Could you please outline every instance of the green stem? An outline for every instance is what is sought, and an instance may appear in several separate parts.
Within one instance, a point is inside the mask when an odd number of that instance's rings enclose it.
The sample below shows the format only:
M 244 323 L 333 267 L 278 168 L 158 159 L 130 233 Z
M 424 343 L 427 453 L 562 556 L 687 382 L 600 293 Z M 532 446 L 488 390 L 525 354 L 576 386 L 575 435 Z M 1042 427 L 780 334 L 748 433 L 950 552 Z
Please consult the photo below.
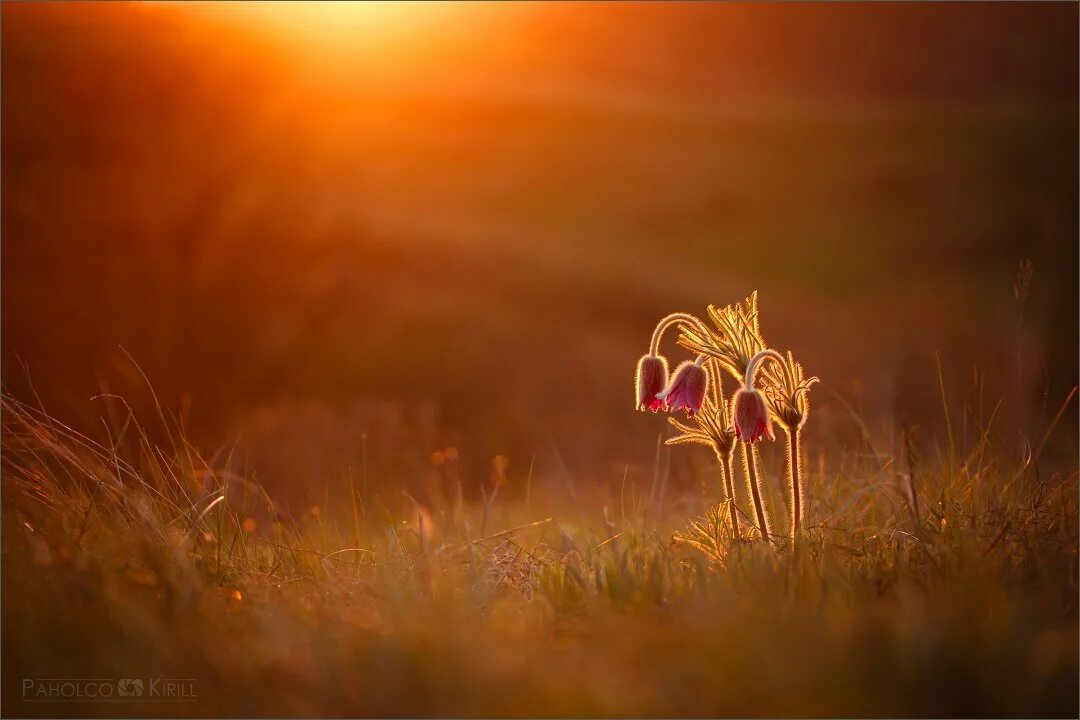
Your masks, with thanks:
M 735 487 L 733 473 L 732 453 L 728 452 L 721 459 L 721 464 L 725 485 L 725 491 L 728 497 L 728 507 L 733 535 L 733 539 L 737 540 L 741 539 L 741 535 L 735 499 Z
M 747 483 L 750 491 L 756 513 L 759 531 L 763 540 L 769 541 L 770 535 L 768 517 L 762 499 L 762 490 L 760 486 L 760 478 L 757 466 L 757 460 L 751 445 L 747 443 L 741 443 L 743 464 L 746 471 Z
M 801 475 L 800 437 L 802 431 L 798 428 L 788 429 L 788 456 L 787 461 L 789 482 L 792 494 L 791 511 L 791 527 L 793 543 L 798 538 L 803 524 L 803 503 Z

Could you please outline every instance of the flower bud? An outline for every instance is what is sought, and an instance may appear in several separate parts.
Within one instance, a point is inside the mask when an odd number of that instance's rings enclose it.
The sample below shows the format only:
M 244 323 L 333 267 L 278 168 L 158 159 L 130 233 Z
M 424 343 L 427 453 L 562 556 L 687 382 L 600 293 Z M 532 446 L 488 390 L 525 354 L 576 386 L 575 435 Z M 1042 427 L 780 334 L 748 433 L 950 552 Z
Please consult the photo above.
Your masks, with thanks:
M 657 395 L 658 399 L 662 400 L 666 409 L 673 412 L 683 408 L 690 417 L 700 411 L 705 398 L 708 386 L 708 375 L 706 370 L 701 366 L 691 361 L 687 361 L 678 366 L 667 389 Z
M 770 440 L 774 439 L 771 424 L 771 420 L 764 396 L 756 389 L 744 387 L 738 391 L 735 397 L 734 418 L 735 428 L 737 437 L 747 443 L 752 443 L 764 436 Z
M 668 365 L 666 359 L 662 356 L 647 354 L 638 361 L 636 373 L 637 408 L 642 411 L 648 409 L 655 412 L 663 407 L 663 401 L 656 396 L 664 390 L 668 380 Z

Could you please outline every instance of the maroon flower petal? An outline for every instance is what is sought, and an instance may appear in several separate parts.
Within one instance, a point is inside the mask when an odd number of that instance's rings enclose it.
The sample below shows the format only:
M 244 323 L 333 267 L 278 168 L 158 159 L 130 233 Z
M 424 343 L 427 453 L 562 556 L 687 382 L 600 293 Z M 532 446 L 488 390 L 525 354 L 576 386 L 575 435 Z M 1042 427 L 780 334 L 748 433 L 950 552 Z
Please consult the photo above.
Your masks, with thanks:
M 763 436 L 770 440 L 774 439 L 771 426 L 771 420 L 764 397 L 757 389 L 743 389 L 739 390 L 735 398 L 734 419 L 735 423 L 736 437 L 748 443 L 756 442 Z
M 650 409 L 654 412 L 663 407 L 663 403 L 657 401 L 657 395 L 663 391 L 668 379 L 668 367 L 666 359 L 661 356 L 647 354 L 638 361 L 635 378 L 637 401 L 637 409 L 642 410 Z
M 708 375 L 704 368 L 692 362 L 688 361 L 683 363 L 677 368 L 667 389 L 658 396 L 664 401 L 669 411 L 685 410 L 690 417 L 699 412 L 704 401 L 708 385 Z

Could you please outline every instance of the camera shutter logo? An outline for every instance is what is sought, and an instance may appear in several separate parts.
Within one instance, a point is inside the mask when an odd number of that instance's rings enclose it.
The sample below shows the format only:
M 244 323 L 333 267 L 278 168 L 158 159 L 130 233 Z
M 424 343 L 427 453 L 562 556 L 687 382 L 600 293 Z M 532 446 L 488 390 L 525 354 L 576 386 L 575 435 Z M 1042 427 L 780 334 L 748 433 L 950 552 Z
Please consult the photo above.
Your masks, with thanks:
M 117 695 L 121 697 L 139 697 L 143 696 L 144 686 L 142 679 L 122 679 L 117 682 Z

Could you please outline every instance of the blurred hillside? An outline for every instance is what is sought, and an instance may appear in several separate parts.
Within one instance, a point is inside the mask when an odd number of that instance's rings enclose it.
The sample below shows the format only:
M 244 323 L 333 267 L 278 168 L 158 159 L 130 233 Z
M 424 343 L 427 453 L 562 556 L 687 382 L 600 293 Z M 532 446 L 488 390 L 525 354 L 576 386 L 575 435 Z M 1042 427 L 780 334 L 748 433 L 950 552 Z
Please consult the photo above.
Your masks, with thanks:
M 543 471 L 573 483 L 650 474 L 661 421 L 631 413 L 630 374 L 657 317 L 672 310 L 698 311 L 760 291 L 765 336 L 823 378 L 808 446 L 846 447 L 857 428 L 831 390 L 863 414 L 875 432 L 916 423 L 931 433 L 941 423 L 935 354 L 941 356 L 947 392 L 979 412 L 1007 395 L 1010 441 L 1033 432 L 1077 381 L 1077 6 L 1073 4 L 470 5 L 430 26 L 411 48 L 320 45 L 247 21 L 232 8 L 155 5 L 2 5 L 3 383 L 23 399 L 38 394 L 49 409 L 86 428 L 116 403 L 88 398 L 106 389 L 145 406 L 149 401 L 123 347 L 152 381 L 163 404 L 208 444 L 231 443 L 264 479 L 288 482 L 299 502 L 362 462 L 383 482 L 419 483 L 434 449 L 459 446 L 469 487 L 486 477 L 488 458 L 507 453 L 513 476 L 523 475 L 535 455 Z M 1036 271 L 1023 309 L 1012 293 L 1018 265 L 1029 257 Z M 972 394 L 972 367 L 986 374 L 982 401 Z

